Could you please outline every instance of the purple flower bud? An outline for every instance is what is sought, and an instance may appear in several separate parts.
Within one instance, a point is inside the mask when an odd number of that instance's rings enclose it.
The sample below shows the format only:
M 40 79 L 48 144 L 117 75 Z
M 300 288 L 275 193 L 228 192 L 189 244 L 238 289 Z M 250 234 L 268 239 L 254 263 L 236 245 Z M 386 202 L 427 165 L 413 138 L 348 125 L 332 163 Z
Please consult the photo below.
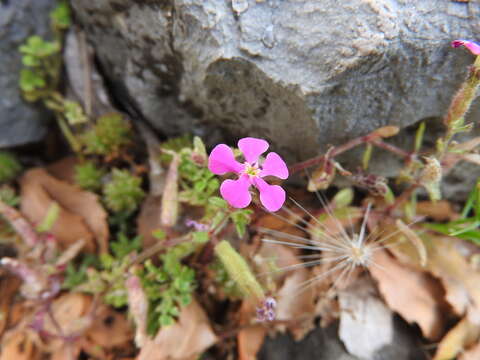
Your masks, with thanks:
M 194 220 L 189 219 L 185 221 L 185 225 L 188 227 L 192 227 L 197 231 L 207 231 L 209 230 L 209 226 L 205 224 L 200 223 Z
M 271 297 L 267 297 L 264 301 L 264 305 L 267 310 L 274 310 L 276 308 L 277 304 L 275 299 Z
M 271 321 L 275 320 L 276 316 L 275 309 L 277 305 L 276 301 L 275 299 L 271 297 L 267 297 L 262 301 L 261 306 L 260 306 L 256 308 L 257 320 L 260 322 Z
M 472 54 L 476 55 L 480 55 L 480 45 L 475 42 L 468 40 L 455 40 L 451 42 L 452 47 L 457 48 L 461 46 L 463 46 L 467 48 Z

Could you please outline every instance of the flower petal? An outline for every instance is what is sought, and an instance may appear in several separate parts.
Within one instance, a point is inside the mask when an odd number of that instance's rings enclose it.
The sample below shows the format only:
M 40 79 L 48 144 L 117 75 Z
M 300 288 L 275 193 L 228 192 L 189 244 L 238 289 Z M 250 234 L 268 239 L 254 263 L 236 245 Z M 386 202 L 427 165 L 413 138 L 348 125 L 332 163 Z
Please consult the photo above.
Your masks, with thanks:
M 480 46 L 478 43 L 468 40 L 455 40 L 451 42 L 451 45 L 455 48 L 462 46 L 465 46 L 472 54 L 476 55 L 480 55 Z
M 251 137 L 247 137 L 239 140 L 238 145 L 239 148 L 242 152 L 244 156 L 246 161 L 251 164 L 255 163 L 258 159 L 259 156 L 267 150 L 269 146 L 268 142 L 262 139 L 255 138 Z
M 219 144 L 214 148 L 210 154 L 208 161 L 208 166 L 209 170 L 215 174 L 220 175 L 230 172 L 239 173 L 244 170 L 244 165 L 243 165 L 236 161 L 232 150 L 230 147 L 224 144 Z
M 281 208 L 285 201 L 286 195 L 284 189 L 277 185 L 270 185 L 260 178 L 258 177 L 254 179 L 255 185 L 258 189 L 260 193 L 260 200 L 263 205 L 268 211 L 275 212 Z
M 232 206 L 236 208 L 244 208 L 250 204 L 251 200 L 251 196 L 249 190 L 251 184 L 247 175 L 243 175 L 237 180 L 226 180 L 222 183 L 220 188 L 220 192 L 223 198 Z
M 262 177 L 271 175 L 277 177 L 281 179 L 286 179 L 289 174 L 286 164 L 282 158 L 275 152 L 271 152 L 267 155 L 266 159 L 262 165 L 262 169 L 259 175 Z

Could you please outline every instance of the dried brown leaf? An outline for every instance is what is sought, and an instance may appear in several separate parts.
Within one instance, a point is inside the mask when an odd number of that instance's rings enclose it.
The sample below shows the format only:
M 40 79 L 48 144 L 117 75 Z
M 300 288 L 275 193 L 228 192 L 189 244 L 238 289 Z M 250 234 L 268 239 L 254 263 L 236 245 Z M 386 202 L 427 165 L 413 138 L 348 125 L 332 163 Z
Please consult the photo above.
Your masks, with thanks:
M 444 306 L 442 299 L 444 295 L 443 290 L 439 282 L 432 277 L 428 273 L 404 265 L 400 263 L 394 258 L 388 255 L 386 251 L 382 250 L 375 253 L 373 260 L 374 265 L 369 267 L 369 271 L 378 284 L 379 289 L 385 300 L 390 308 L 398 313 L 409 322 L 414 322 L 418 324 L 424 336 L 431 340 L 437 340 L 443 333 L 445 327 Z
M 43 168 L 35 168 L 25 173 L 20 181 L 21 187 L 21 208 L 26 217 L 35 224 L 41 222 L 53 202 L 57 202 L 61 207 L 59 216 L 51 231 L 56 238 L 60 246 L 64 248 L 83 238 L 86 242 L 86 250 L 92 252 L 97 248 L 102 253 L 108 251 L 108 243 L 109 231 L 107 221 L 107 213 L 100 204 L 98 198 L 95 194 L 81 190 L 77 187 L 58 180 L 50 175 Z
M 289 325 L 279 324 L 274 327 L 278 330 L 283 331 L 287 329 L 291 332 L 295 340 L 299 341 L 311 331 L 314 327 L 315 297 L 315 287 L 311 286 L 303 287 L 303 284 L 310 279 L 310 272 L 305 268 L 301 267 L 288 274 L 282 286 L 278 292 L 277 301 L 276 318 L 279 320 L 291 321 Z
M 166 227 L 173 227 L 176 223 L 178 218 L 179 208 L 179 193 L 178 186 L 179 176 L 178 169 L 180 162 L 180 155 L 172 152 L 172 159 L 167 172 L 164 191 L 162 197 L 162 201 L 160 219 L 161 224 Z
M 256 360 L 257 354 L 260 350 L 267 333 L 267 328 L 262 325 L 258 324 L 256 325 L 246 326 L 239 331 L 237 335 L 238 356 L 239 360 Z M 255 318 L 256 310 L 255 306 L 250 300 L 244 300 L 238 313 L 240 326 L 251 324 L 252 319 Z
M 462 315 L 467 313 L 472 322 L 478 323 L 480 318 L 480 272 L 471 264 L 467 261 L 466 255 L 468 248 L 460 241 L 454 238 L 448 237 L 432 237 L 427 245 L 429 261 L 427 267 L 434 276 L 440 278 L 446 290 L 446 299 L 458 315 Z
M 480 342 L 477 342 L 476 344 L 465 351 L 459 356 L 459 360 L 476 360 L 480 359 Z
M 21 281 L 15 276 L 8 275 L 6 276 L 0 276 L 0 295 L 1 293 L 0 302 L 0 339 L 7 326 L 9 320 L 11 304 L 15 295 L 21 284 Z
M 418 202 L 416 208 L 417 214 L 429 217 L 436 221 L 442 222 L 454 220 L 459 216 L 454 210 L 450 202 L 445 200 L 441 200 L 436 202 L 426 201 L 422 201 Z
M 146 344 L 141 350 L 137 360 L 183 360 L 196 359 L 198 355 L 214 344 L 218 340 L 212 329 L 208 318 L 204 311 L 194 299 L 191 304 L 181 310 L 180 316 L 175 324 L 161 328 L 154 340 L 148 340 Z
M 40 353 L 29 336 L 24 332 L 18 332 L 6 340 L 5 338 L 0 347 L 0 360 L 33 360 L 40 359 Z
M 397 135 L 400 129 L 396 126 L 384 126 L 374 131 L 373 133 L 383 138 L 386 138 L 391 137 Z
M 129 343 L 133 341 L 133 330 L 125 314 L 117 312 L 110 307 L 105 305 L 101 305 L 95 312 L 95 317 L 91 326 L 86 334 L 86 337 L 94 348 L 98 348 L 110 349 L 116 347 L 126 347 Z M 85 351 L 94 353 L 95 349 L 91 352 L 91 347 L 87 348 L 84 348 Z
M 148 248 L 158 242 L 159 240 L 155 238 L 152 234 L 153 231 L 162 228 L 160 217 L 161 211 L 161 196 L 156 196 L 148 195 L 141 205 L 141 210 L 139 215 L 137 219 L 137 223 L 138 233 L 141 236 L 143 248 Z
M 261 348 L 264 342 L 265 337 L 267 333 L 267 327 L 260 325 L 254 325 L 244 329 L 240 330 L 237 336 L 238 350 L 238 360 L 257 360 L 257 355 Z
M 466 318 L 464 318 L 453 328 L 449 331 L 441 341 L 437 349 L 434 360 L 448 360 L 453 359 L 465 349 L 470 346 L 476 341 L 478 340 L 480 333 L 480 325 L 476 325 L 472 323 Z
M 70 184 L 75 184 L 75 167 L 78 163 L 77 157 L 71 156 L 70 157 L 66 157 L 47 166 L 46 169 L 50 175 L 54 177 L 59 180 L 64 181 Z
M 59 326 L 62 330 L 63 334 L 68 335 L 74 334 L 85 329 L 91 323 L 85 317 L 91 305 L 91 297 L 85 294 L 69 292 L 56 299 L 55 300 L 52 305 L 52 311 L 54 318 Z M 46 317 L 45 326 L 45 330 L 53 334 L 58 334 L 58 327 L 53 323 L 49 317 Z
M 406 237 L 411 243 L 415 248 L 419 257 L 420 265 L 423 267 L 425 267 L 427 263 L 427 253 L 426 248 L 421 238 L 410 227 L 405 224 L 399 219 L 396 220 L 396 225 L 400 232 L 406 236 Z

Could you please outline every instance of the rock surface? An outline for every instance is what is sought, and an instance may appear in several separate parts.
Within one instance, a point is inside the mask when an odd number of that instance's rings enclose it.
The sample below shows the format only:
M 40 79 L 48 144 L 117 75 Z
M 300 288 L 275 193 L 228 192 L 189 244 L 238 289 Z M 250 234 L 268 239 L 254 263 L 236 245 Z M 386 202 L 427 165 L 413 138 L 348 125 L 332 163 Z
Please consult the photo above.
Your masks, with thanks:
M 56 0 L 1 0 L 0 5 L 0 113 L 0 148 L 18 145 L 40 140 L 45 133 L 45 121 L 48 116 L 45 111 L 40 108 L 27 103 L 22 100 L 18 86 L 20 70 L 22 66 L 21 57 L 18 48 L 24 41 L 28 37 L 35 34 L 45 37 L 49 31 L 49 13 L 56 3 Z
M 85 28 L 118 99 L 132 108 L 165 134 L 169 136 L 192 130 L 212 144 L 221 140 L 232 142 L 246 135 L 267 138 L 278 151 L 290 161 L 300 160 L 318 153 L 329 144 L 338 144 L 387 124 L 394 124 L 403 128 L 424 119 L 434 119 L 439 123 L 454 93 L 465 77 L 467 67 L 474 59 L 465 49 L 451 49 L 450 40 L 460 38 L 474 38 L 480 30 L 480 2 L 459 2 L 444 0 L 419 1 L 415 0 L 292 0 L 151 0 L 142 2 L 131 0 L 78 0 L 72 3 L 78 19 Z M 387 174 L 392 172 L 390 162 L 381 164 Z M 473 120 L 480 112 L 474 109 L 469 116 Z
M 267 339 L 258 356 L 259 360 L 360 360 L 420 360 L 427 359 L 419 345 L 415 341 L 411 335 L 411 331 L 405 323 L 399 319 L 394 319 L 394 329 L 395 342 L 379 350 L 371 357 L 364 357 L 360 358 L 349 354 L 339 339 L 337 334 L 338 330 L 336 326 L 332 326 L 326 329 L 318 328 L 309 334 L 302 341 L 297 343 L 288 335 L 283 335 Z
M 108 75 L 149 121 L 168 134 L 206 124 L 219 126 L 227 136 L 234 138 L 247 135 L 267 137 L 279 148 L 292 154 L 298 159 L 316 153 L 319 146 L 329 143 L 338 143 L 386 124 L 396 124 L 403 127 L 425 118 L 442 116 L 452 95 L 464 77 L 465 68 L 473 59 L 466 51 L 450 49 L 449 42 L 456 38 L 472 38 L 479 30 L 478 21 L 472 18 L 480 6 L 477 2 L 463 3 L 440 0 L 418 2 L 414 0 L 349 0 L 343 1 L 217 0 L 152 0 L 145 2 L 129 0 L 77 1 L 73 3 L 79 19 L 85 26 Z

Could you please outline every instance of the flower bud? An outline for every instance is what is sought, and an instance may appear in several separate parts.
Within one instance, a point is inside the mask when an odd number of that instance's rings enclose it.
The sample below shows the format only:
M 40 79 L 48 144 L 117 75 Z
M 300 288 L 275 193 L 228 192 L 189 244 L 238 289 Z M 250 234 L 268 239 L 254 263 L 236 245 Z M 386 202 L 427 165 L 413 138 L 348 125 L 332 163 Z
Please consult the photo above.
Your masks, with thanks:
M 439 200 L 441 197 L 440 188 L 440 184 L 442 177 L 442 170 L 440 162 L 436 158 L 432 157 L 425 157 L 426 164 L 424 168 L 420 177 L 420 184 L 425 187 L 432 201 Z

